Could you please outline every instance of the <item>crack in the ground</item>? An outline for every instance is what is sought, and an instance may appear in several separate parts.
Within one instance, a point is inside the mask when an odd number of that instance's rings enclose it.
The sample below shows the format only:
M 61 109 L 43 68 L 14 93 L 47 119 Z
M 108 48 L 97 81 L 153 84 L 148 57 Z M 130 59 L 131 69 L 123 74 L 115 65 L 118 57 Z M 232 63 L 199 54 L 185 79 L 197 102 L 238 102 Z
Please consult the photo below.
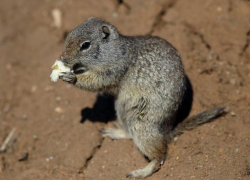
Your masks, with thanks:
M 0 172 L 3 172 L 6 168 L 6 163 L 5 158 L 3 155 L 0 160 Z
M 228 12 L 230 12 L 234 9 L 233 8 L 232 0 L 228 0 Z
M 169 2 L 165 3 L 162 7 L 161 11 L 156 15 L 154 22 L 151 29 L 147 35 L 152 35 L 157 28 L 161 27 L 164 23 L 163 19 L 162 19 L 165 14 L 166 14 L 168 10 L 174 7 L 177 2 L 177 0 L 170 0 Z
M 79 168 L 78 174 L 79 173 L 80 175 L 80 173 L 84 174 L 86 169 L 87 169 L 88 166 L 90 162 L 95 155 L 101 147 L 103 143 L 104 139 L 105 138 L 100 138 L 99 144 L 93 148 L 89 156 L 86 160 L 83 167 Z M 85 175 L 84 178 L 85 180 Z
M 203 34 L 197 31 L 192 25 L 185 22 L 184 24 L 183 22 L 184 27 L 185 27 L 194 35 L 198 37 L 199 37 L 199 38 L 203 44 L 204 44 L 206 48 L 209 52 L 213 52 L 213 55 L 214 53 L 216 59 L 219 60 L 220 60 L 220 57 L 218 53 L 212 49 L 211 45 L 207 42 Z
M 123 6 L 126 8 L 127 14 L 129 14 L 131 10 L 131 6 L 127 3 L 123 1 L 125 0 L 117 0 L 116 3 L 116 11 L 120 6 L 124 5 Z
M 187 23 L 183 23 L 184 26 L 194 35 L 199 37 L 202 42 L 208 50 L 211 50 L 211 45 L 205 40 L 204 35 L 196 30 L 192 25 Z
M 246 40 L 247 38 L 246 43 L 243 47 L 242 50 L 239 55 L 242 56 L 243 56 L 247 49 L 248 49 L 250 42 L 250 29 L 246 34 L 247 37 Z

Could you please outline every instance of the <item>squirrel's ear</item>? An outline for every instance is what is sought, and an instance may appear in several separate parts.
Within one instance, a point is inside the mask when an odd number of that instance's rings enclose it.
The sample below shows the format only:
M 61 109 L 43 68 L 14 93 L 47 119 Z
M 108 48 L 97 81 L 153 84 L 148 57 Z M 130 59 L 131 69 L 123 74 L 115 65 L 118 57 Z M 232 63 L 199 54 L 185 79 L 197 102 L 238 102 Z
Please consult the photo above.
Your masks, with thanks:
M 101 38 L 103 39 L 107 39 L 110 35 L 110 29 L 106 26 L 102 26 L 101 29 Z

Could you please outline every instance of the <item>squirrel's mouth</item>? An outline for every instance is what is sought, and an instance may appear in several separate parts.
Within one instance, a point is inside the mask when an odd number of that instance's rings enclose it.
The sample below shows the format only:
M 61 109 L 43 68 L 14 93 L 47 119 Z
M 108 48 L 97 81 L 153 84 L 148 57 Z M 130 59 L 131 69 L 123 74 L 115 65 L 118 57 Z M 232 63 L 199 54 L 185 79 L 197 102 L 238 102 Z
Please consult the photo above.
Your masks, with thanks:
M 81 74 L 85 72 L 86 70 L 86 68 L 81 64 L 77 63 L 73 65 L 73 72 L 76 74 Z

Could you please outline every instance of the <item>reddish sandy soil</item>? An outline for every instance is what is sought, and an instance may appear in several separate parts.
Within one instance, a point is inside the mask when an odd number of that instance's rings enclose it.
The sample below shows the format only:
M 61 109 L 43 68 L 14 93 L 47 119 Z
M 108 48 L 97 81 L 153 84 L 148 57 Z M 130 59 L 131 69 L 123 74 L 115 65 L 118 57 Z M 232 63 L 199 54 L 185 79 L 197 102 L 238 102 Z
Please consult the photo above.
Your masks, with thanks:
M 126 179 L 126 173 L 146 165 L 146 161 L 131 140 L 121 140 L 113 141 L 108 138 L 102 139 L 98 130 L 106 126 L 112 126 L 110 111 L 107 104 L 108 98 L 96 98 L 96 94 L 79 90 L 61 81 L 55 84 L 50 81 L 51 66 L 60 55 L 65 34 L 91 16 L 103 18 L 115 25 L 124 35 L 143 35 L 150 34 L 159 36 L 168 40 L 178 49 L 182 57 L 186 72 L 191 82 L 193 89 L 193 103 L 190 116 L 203 110 L 218 106 L 229 106 L 229 113 L 208 124 L 203 125 L 194 130 L 179 136 L 177 141 L 169 145 L 169 152 L 165 163 L 159 171 L 147 179 L 152 180 L 174 179 L 219 180 L 250 179 L 250 0 L 125 0 L 120 4 L 115 0 L 96 1 L 90 0 L 42 0 L 38 1 L 18 0 L 0 0 L 0 144 L 2 144 L 11 130 L 17 128 L 8 144 L 5 151 L 0 154 L 0 180 L 109 180 Z M 62 13 L 62 25 L 59 29 L 54 27 L 51 13 L 57 7 Z

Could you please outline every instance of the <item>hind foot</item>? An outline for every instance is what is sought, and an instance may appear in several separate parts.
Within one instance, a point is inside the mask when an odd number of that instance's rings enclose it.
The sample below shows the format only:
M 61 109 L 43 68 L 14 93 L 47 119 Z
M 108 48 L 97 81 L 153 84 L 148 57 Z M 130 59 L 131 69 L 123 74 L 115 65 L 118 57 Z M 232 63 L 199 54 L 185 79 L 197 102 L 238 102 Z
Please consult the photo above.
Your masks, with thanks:
M 130 135 L 124 130 L 121 128 L 105 128 L 101 130 L 102 136 L 103 137 L 110 137 L 112 139 L 131 139 Z

